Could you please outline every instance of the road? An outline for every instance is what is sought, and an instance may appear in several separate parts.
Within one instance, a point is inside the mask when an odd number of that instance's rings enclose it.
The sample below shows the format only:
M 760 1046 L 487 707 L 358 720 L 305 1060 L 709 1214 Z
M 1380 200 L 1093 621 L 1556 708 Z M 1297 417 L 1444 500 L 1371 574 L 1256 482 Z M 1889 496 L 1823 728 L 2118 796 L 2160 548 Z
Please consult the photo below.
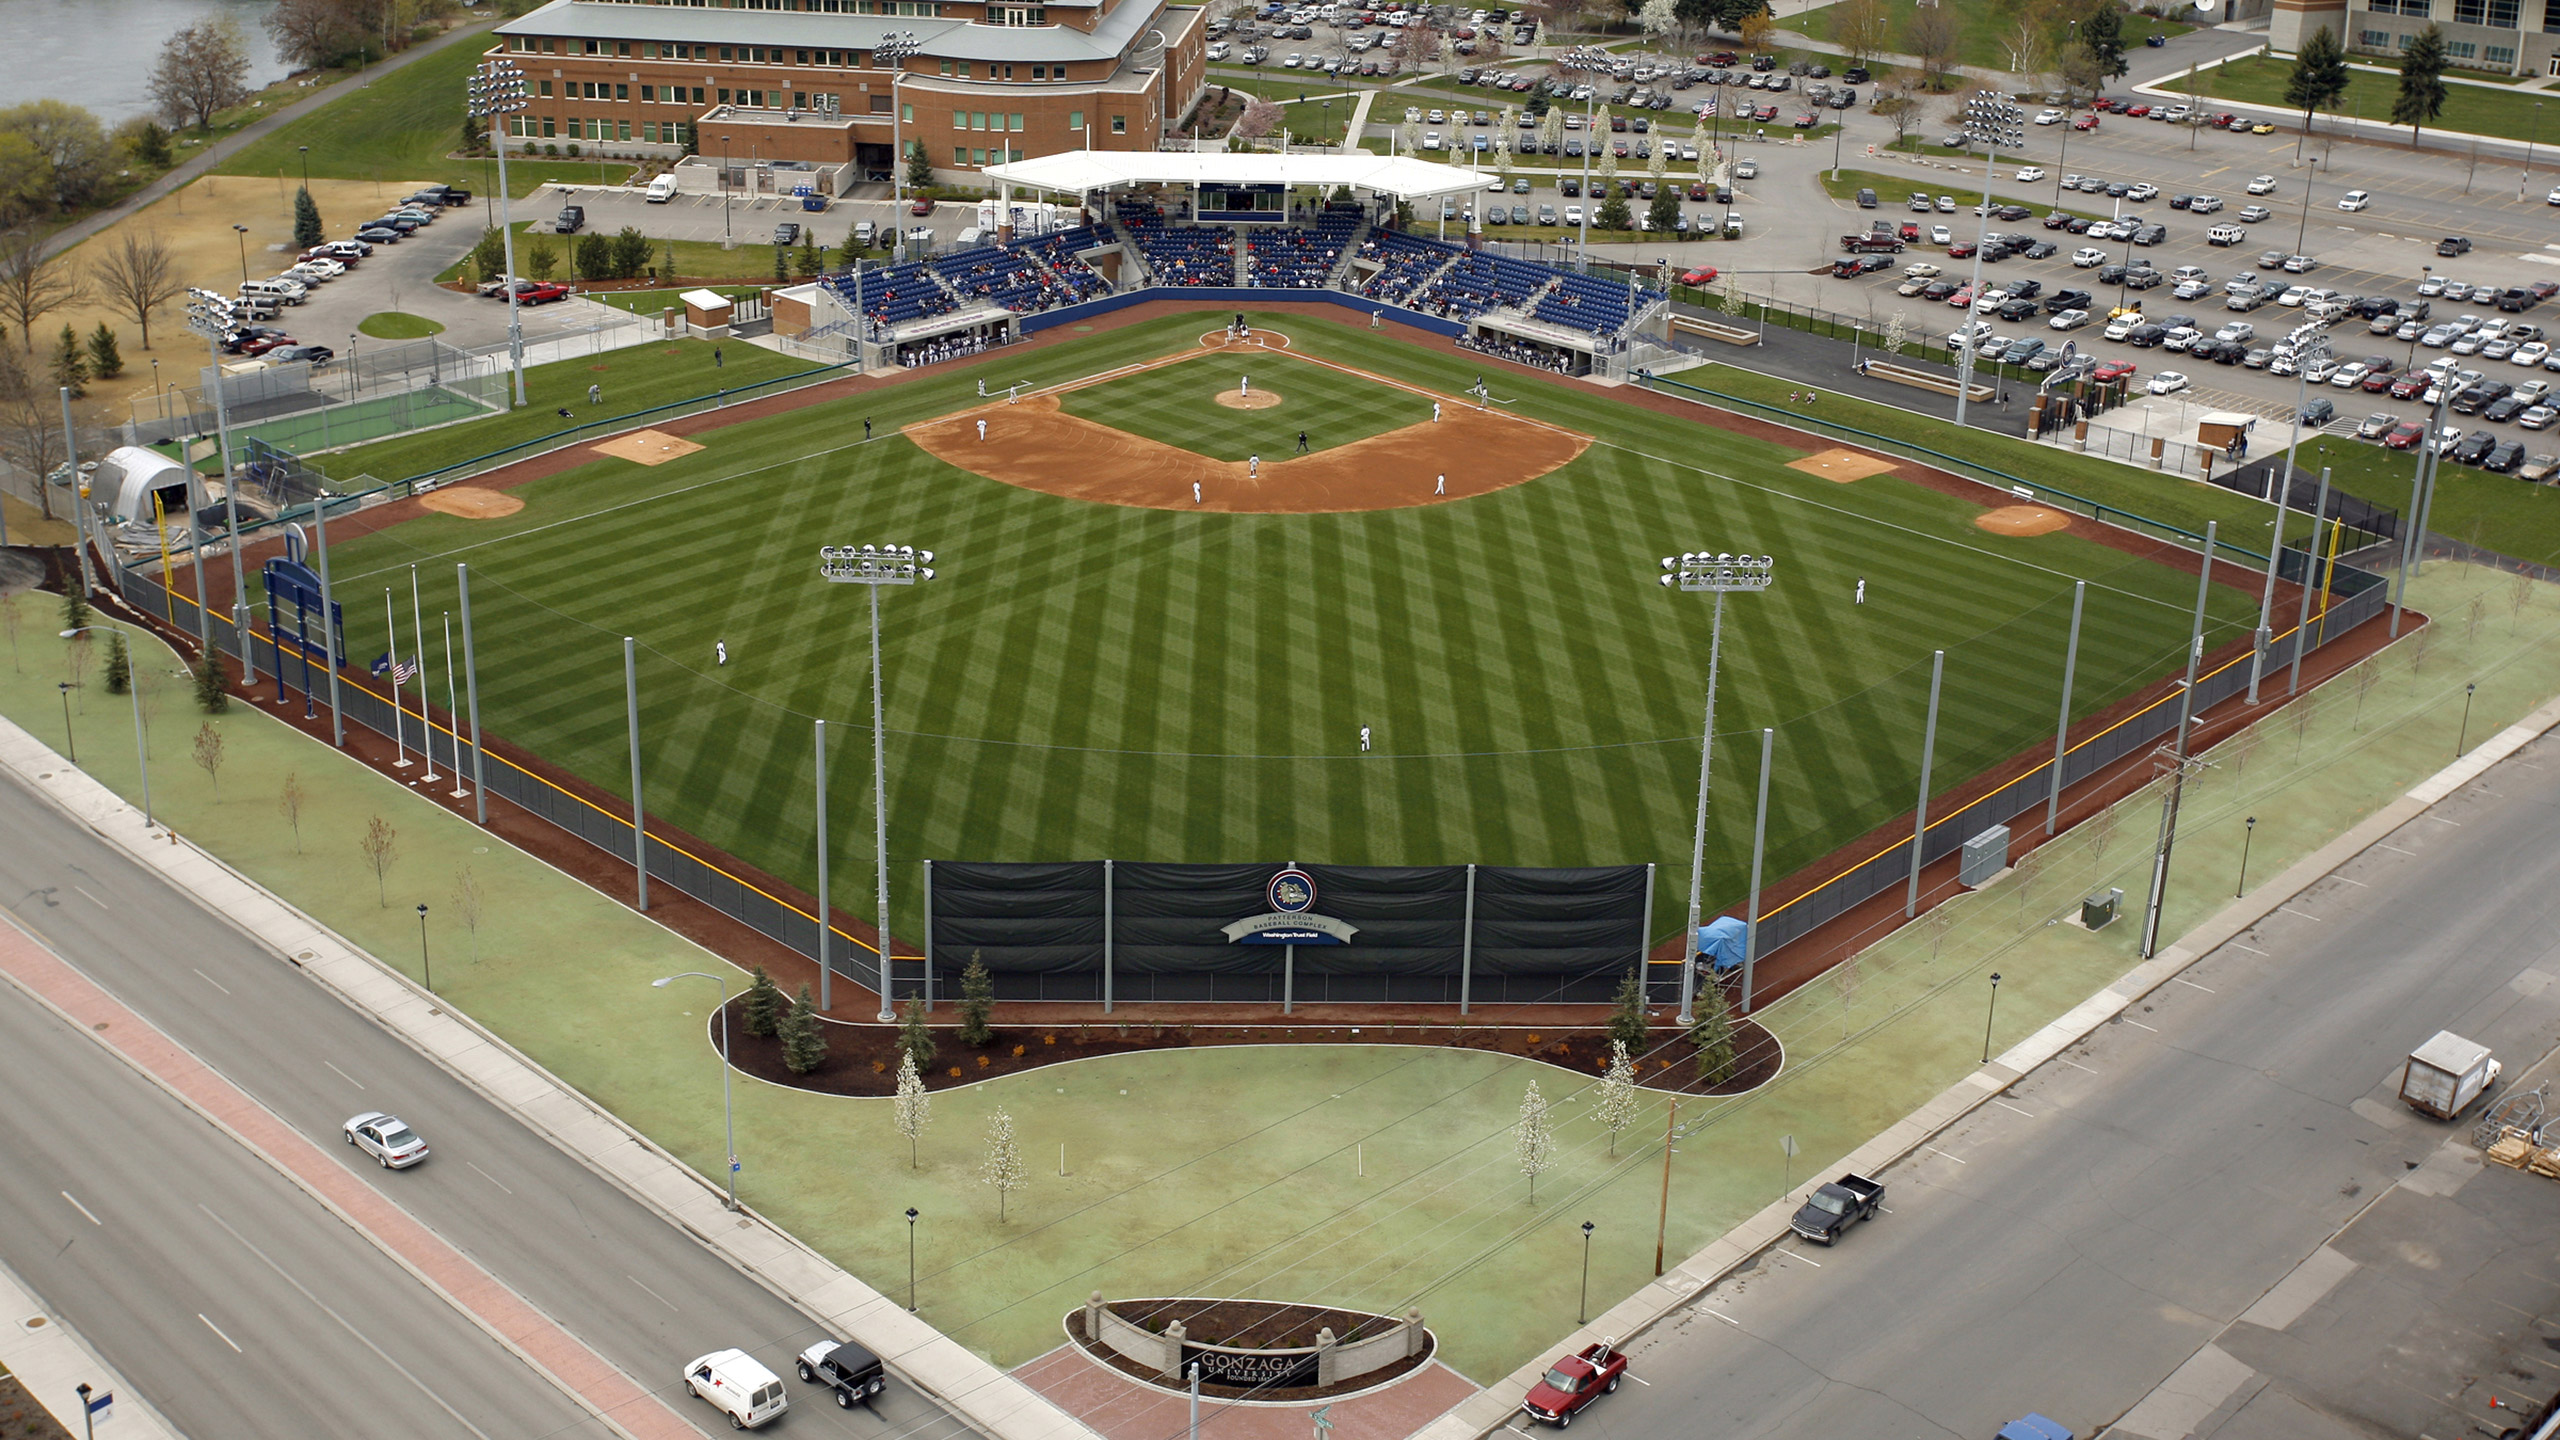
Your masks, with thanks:
M 2292 1437 L 2467 1433 L 2493 1389 L 2538 1402 L 2554 1382 L 2533 1322 L 2560 1313 L 2560 1278 L 2547 1253 L 2560 1185 L 2478 1163 L 2457 1129 L 2417 1119 L 2394 1098 L 2399 1058 L 2441 1026 L 2471 1035 L 2522 1067 L 2560 1041 L 2559 856 L 2547 842 L 2560 801 L 2560 741 L 2543 740 L 2374 848 L 1886 1175 L 1889 1212 L 1827 1250 L 1790 1241 L 1643 1340 L 1632 1358 L 1649 1385 L 1624 1389 L 1584 1422 L 1619 1440 L 1755 1436 L 1984 1437 L 2025 1410 L 2043 1410 L 2087 1437 L 2132 1409 L 2204 1346 L 2226 1382 L 2170 1424 L 2157 1397 L 2115 1434 Z M 2314 1329 L 2265 1310 L 2233 1322 L 2324 1246 L 2360 1260 L 2377 1284 Z M 2411 1323 L 2428 1286 L 2451 1286 L 2440 1327 Z
M 0 897 L 45 943 L 306 1136 L 343 1155 L 342 1122 L 358 1110 L 387 1109 L 410 1121 L 435 1149 L 429 1162 L 400 1173 L 360 1164 L 358 1174 L 709 1434 L 719 1419 L 674 1382 L 684 1360 L 735 1345 L 782 1373 L 819 1332 L 795 1309 L 230 926 L 130 863 L 14 780 L 0 782 L 0 829 L 18 838 L 0 851 Z M 208 1220 L 177 1224 L 200 1199 L 368 1328 L 384 1298 L 302 1269 L 307 1245 L 283 1219 L 290 1207 L 244 1188 L 271 1170 L 216 1141 L 212 1162 L 167 1163 L 157 1137 L 184 1119 L 147 1131 L 112 1086 L 73 1080 L 56 1055 L 13 1043 L 33 1007 L 10 991 L 1 994 L 0 1087 L 42 1103 L 42 1117 L 0 1106 L 0 1154 L 44 1156 L 41 1167 L 0 1166 L 0 1252 L 190 1435 L 288 1433 L 267 1423 L 266 1392 L 305 1393 L 330 1376 L 362 1375 L 368 1390 L 389 1386 L 378 1360 L 297 1370 L 263 1347 L 238 1358 L 239 1384 L 198 1402 L 192 1373 L 168 1383 L 162 1318 L 205 1329 L 193 1315 L 256 1266 Z M 876 1416 L 839 1413 L 816 1388 L 792 1383 L 796 1432 L 948 1440 L 964 1430 L 931 1401 L 894 1382 Z M 95 1251 L 101 1238 L 55 1191 L 70 1190 L 103 1219 L 155 1240 L 108 1290 L 59 1265 L 55 1248 L 72 1239 Z M 494 1436 L 539 1436 L 538 1410 L 510 1408 Z M 341 1422 L 290 1433 L 395 1433 Z M 437 1388 L 488 1363 L 455 1359 Z M 457 1313 L 444 1311 L 444 1328 L 478 1337 Z M 422 1311 L 409 1327 L 421 1336 L 433 1328 Z M 264 1304 L 280 1314 L 291 1302 L 272 1294 Z M 372 1248 L 335 1226 L 353 1250 Z M 213 1407 L 200 1425 L 190 1403 Z M 411 1283 L 426 1308 L 442 1307 Z

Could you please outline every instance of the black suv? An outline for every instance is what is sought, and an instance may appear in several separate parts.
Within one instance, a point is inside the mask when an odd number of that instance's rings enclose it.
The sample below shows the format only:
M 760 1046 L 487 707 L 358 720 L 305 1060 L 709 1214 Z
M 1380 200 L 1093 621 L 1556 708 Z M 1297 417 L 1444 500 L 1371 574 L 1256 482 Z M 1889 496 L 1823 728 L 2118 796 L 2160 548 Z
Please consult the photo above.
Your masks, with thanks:
M 2478 466 L 2499 444 L 2498 437 L 2491 432 L 2483 430 L 2472 432 L 2463 439 L 2452 452 L 2452 458 L 2464 465 Z

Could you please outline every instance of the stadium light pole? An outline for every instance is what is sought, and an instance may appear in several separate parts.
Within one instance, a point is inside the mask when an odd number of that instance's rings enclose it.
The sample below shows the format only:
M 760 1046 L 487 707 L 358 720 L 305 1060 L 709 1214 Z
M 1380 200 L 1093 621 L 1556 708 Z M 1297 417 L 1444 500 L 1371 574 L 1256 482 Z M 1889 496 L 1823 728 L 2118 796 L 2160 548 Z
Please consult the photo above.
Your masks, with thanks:
M 1987 239 L 1992 201 L 1991 186 L 1999 149 L 2005 145 L 2014 150 L 2023 149 L 2024 109 L 1992 92 L 1978 92 L 1965 106 L 1962 125 L 1967 139 L 1986 148 L 1986 170 L 1983 209 L 1973 261 L 1971 288 L 1979 294 L 1983 261 L 1982 248 Z M 1955 423 L 1960 429 L 1965 425 L 1976 347 L 1971 338 L 1972 311 L 1968 308 L 1966 321 L 1968 341 L 1959 350 Z
M 899 87 L 906 73 L 906 61 L 918 52 L 921 46 L 912 30 L 885 34 L 873 47 L 872 58 L 875 68 L 885 66 L 890 70 L 893 137 L 892 177 L 893 193 L 892 227 L 903 229 L 898 217 L 903 204 L 903 175 L 905 160 L 903 152 L 902 117 L 899 107 Z
M 1773 582 L 1773 557 L 1697 552 L 1662 558 L 1659 585 L 1685 592 L 1711 592 L 1716 596 L 1712 622 L 1701 765 L 1686 927 L 1683 937 L 1683 963 L 1678 1021 L 1684 1028 L 1693 1021 L 1698 925 L 1701 918 L 1703 861 L 1711 770 L 1712 744 L 1724 598 L 1729 592 L 1762 592 Z
M 2276 489 L 2277 509 L 2250 672 L 2247 703 L 2253 707 L 2259 702 L 2260 686 L 2272 633 L 2272 609 L 2282 550 L 2296 452 L 2303 437 L 2301 418 L 2310 369 L 2332 357 L 2326 321 L 2315 320 L 2295 328 L 2284 341 L 2297 365 L 2297 392 L 2282 478 Z M 2314 516 L 2313 536 L 2316 541 L 2320 516 Z M 2305 584 L 2310 582 L 2307 551 Z
M 892 957 L 885 796 L 885 717 L 883 705 L 878 594 L 883 586 L 907 586 L 934 579 L 934 552 L 907 545 L 866 545 L 821 547 L 821 577 L 829 582 L 859 584 L 869 589 L 874 722 L 875 858 L 877 867 L 880 980 L 878 1022 L 886 1024 L 895 1021 L 892 993 Z
M 207 340 L 217 425 L 218 466 L 225 485 L 225 510 L 234 592 L 232 622 L 239 638 L 244 684 L 254 684 L 256 676 L 241 564 L 238 525 L 238 498 L 232 480 L 231 450 L 228 443 L 227 412 L 219 360 L 219 341 L 238 322 L 230 299 L 197 286 L 187 290 L 186 323 L 189 330 Z M 201 545 L 201 526 L 197 525 L 197 539 Z
M 2191 764 L 2189 747 L 2195 710 L 2194 691 L 2203 648 L 2203 624 L 2210 587 L 2218 522 L 2209 521 L 2202 551 L 2199 582 L 2185 677 L 2181 686 L 2179 719 L 2171 749 L 2172 772 L 2164 801 L 2139 952 L 2142 959 L 2149 960 L 2156 955 L 2160 923 L 2184 781 Z
M 528 86 L 522 71 L 512 60 L 500 59 L 485 62 L 473 71 L 467 85 L 467 109 L 473 117 L 488 121 L 497 158 L 500 222 L 506 277 L 510 361 L 514 378 L 514 407 L 527 405 L 524 357 L 509 191 L 506 174 L 504 118 L 529 108 Z
M 1595 201 L 1590 190 L 1590 165 L 1593 143 L 1592 121 L 1596 86 L 1592 86 L 1593 94 L 1585 97 L 1586 112 L 1582 143 L 1581 216 L 1577 246 L 1577 264 L 1588 270 L 1588 231 Z M 1557 68 L 1579 75 L 1605 69 L 1609 58 L 1606 53 L 1590 46 L 1582 46 L 1566 53 L 1553 62 Z
M 728 1019 L 729 984 L 725 977 L 705 972 L 684 972 L 652 981 L 654 988 L 666 988 L 676 979 L 701 978 L 713 981 L 721 991 L 721 1062 L 727 1151 L 725 1208 L 733 1212 L 738 1209 L 735 1178 L 739 1168 L 735 1145 L 734 1114 L 730 1076 L 730 1053 Z

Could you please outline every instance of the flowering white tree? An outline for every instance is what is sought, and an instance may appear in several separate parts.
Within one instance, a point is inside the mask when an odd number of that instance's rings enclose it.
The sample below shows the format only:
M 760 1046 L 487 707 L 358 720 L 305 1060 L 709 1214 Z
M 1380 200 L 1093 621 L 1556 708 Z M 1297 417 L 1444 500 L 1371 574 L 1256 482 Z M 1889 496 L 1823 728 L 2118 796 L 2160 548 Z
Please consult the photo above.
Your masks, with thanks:
M 1614 1146 L 1618 1135 L 1634 1121 L 1637 1107 L 1635 1069 L 1624 1042 L 1612 1040 L 1612 1062 L 1603 1079 L 1594 1112 L 1596 1118 L 1610 1135 L 1610 1155 L 1614 1159 Z
M 1902 354 L 1902 347 L 1908 339 L 1908 314 L 1902 310 L 1898 310 L 1888 319 L 1883 338 L 1883 346 L 1888 353 L 1898 355 Z
M 916 1146 L 921 1134 L 930 1122 L 930 1098 L 924 1087 L 912 1053 L 902 1051 L 894 1104 L 894 1118 L 897 1130 L 910 1140 L 911 1169 L 917 1165 Z
M 1658 42 L 1665 40 L 1681 27 L 1676 0 L 1645 0 L 1636 17 L 1639 26 L 1644 33 Z
M 1529 1203 L 1535 1205 L 1535 1179 L 1554 1164 L 1554 1144 L 1548 1104 L 1543 1097 L 1536 1082 L 1533 1078 L 1527 1086 L 1514 1129 L 1515 1150 L 1520 1170 L 1529 1179 Z
M 1028 1177 L 1009 1113 L 1000 1107 L 989 1116 L 986 1135 L 987 1154 L 981 1168 L 981 1182 L 997 1190 L 999 1197 L 999 1222 L 1004 1223 L 1005 1204 L 1011 1190 L 1020 1187 Z

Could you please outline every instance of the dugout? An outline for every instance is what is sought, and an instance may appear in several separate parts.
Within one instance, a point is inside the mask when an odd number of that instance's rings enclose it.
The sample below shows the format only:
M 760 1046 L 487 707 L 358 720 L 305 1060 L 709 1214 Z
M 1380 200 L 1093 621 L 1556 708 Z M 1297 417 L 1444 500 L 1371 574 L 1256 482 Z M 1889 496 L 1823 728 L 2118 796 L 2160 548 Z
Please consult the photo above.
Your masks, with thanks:
M 1209 1002 L 1289 1006 L 1301 1003 L 1487 1004 L 1606 1003 L 1648 949 L 1653 877 L 1651 864 L 1556 869 L 1477 865 L 1394 867 L 1260 864 L 1176 864 L 1103 861 L 1005 864 L 943 861 L 925 866 L 923 949 L 931 971 L 898 976 L 899 999 L 930 986 L 928 997 L 956 994 L 961 973 L 974 958 L 989 969 L 998 1000 L 1120 1003 Z

